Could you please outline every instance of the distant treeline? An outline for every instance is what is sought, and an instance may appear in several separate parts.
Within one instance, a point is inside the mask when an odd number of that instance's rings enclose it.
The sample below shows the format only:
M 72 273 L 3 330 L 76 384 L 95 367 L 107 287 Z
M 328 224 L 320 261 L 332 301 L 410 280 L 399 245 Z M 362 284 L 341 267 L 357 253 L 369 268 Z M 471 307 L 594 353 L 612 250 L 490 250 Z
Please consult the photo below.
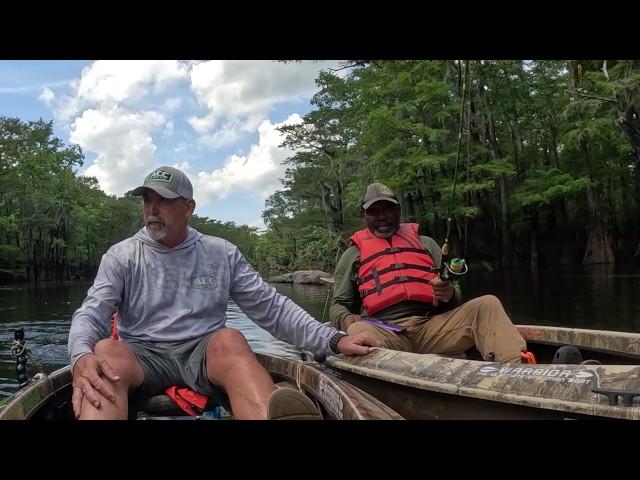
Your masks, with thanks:
M 465 255 L 469 261 L 487 261 L 501 266 L 628 262 L 639 257 L 640 223 L 640 61 L 475 61 L 357 61 L 336 72 L 326 72 L 317 79 L 318 91 L 313 99 L 314 108 L 300 124 L 281 128 L 288 135 L 285 144 L 297 152 L 290 159 L 283 190 L 270 197 L 264 216 L 274 264 L 295 268 L 313 266 L 330 270 L 352 231 L 362 226 L 359 207 L 365 185 L 376 180 L 394 188 L 401 198 L 404 220 L 421 223 L 422 231 L 442 243 L 446 235 L 446 218 L 453 217 L 450 241 L 455 255 Z M 452 195 L 460 130 L 460 151 L 455 199 Z M 468 85 L 464 109 L 462 104 L 464 84 Z
M 92 279 L 102 256 L 110 246 L 132 235 L 143 225 L 142 204 L 139 198 L 109 196 L 99 189 L 96 178 L 75 175 L 74 168 L 83 164 L 83 154 L 78 146 L 67 147 L 53 135 L 52 121 L 23 122 L 15 118 L 0 117 L 0 281 L 23 280 L 38 281 L 47 280 Z M 251 254 L 257 240 L 256 229 L 195 216 L 190 223 L 202 232 L 223 237 L 235 243 L 246 253 Z
M 192 225 L 204 233 L 220 236 L 236 243 L 251 262 L 266 273 L 314 268 L 331 272 L 351 233 L 362 226 L 360 202 L 365 185 L 376 180 L 394 188 L 401 198 L 404 220 L 421 223 L 423 233 L 443 242 L 448 215 L 454 220 L 450 240 L 454 255 L 465 255 L 470 262 L 483 260 L 504 266 L 562 263 L 606 263 L 631 261 L 640 255 L 640 61 L 475 61 L 358 61 L 319 76 L 311 110 L 301 123 L 280 128 L 287 137 L 283 145 L 294 150 L 281 190 L 269 197 L 263 216 L 268 231 L 259 235 L 255 228 L 194 216 Z M 95 178 L 75 175 L 84 158 L 79 146 L 66 146 L 52 134 L 52 122 L 23 122 L 15 118 L 0 117 L 0 269 L 22 272 L 28 280 L 65 279 L 95 270 L 107 247 L 133 234 L 143 224 L 139 199 L 110 197 L 100 190 Z M 462 130 L 455 199 L 452 195 L 461 124 Z M 468 85 L 466 101 L 462 106 L 464 85 Z

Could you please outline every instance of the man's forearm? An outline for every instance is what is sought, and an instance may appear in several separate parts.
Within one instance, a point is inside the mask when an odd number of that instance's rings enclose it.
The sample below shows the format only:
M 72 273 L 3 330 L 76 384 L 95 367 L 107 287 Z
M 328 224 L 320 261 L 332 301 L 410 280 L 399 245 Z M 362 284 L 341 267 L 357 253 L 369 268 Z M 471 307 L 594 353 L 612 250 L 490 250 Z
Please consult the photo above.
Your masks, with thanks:
M 332 303 L 329 312 L 329 316 L 331 325 L 339 329 L 343 329 L 343 321 L 346 316 L 352 314 L 347 308 L 340 304 Z

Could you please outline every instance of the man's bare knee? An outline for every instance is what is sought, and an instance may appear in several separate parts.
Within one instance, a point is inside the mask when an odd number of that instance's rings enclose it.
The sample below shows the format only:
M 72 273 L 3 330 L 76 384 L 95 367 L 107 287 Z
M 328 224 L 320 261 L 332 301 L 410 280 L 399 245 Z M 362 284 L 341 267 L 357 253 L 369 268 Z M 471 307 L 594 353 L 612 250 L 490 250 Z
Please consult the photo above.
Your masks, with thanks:
M 252 351 L 244 336 L 237 330 L 229 328 L 223 328 L 212 335 L 207 346 L 207 357 L 225 357 L 231 355 L 244 355 L 252 353 Z
M 96 345 L 94 349 L 94 353 L 98 355 L 106 357 L 117 356 L 119 352 L 121 352 L 123 348 L 127 349 L 122 342 L 116 340 L 110 339 L 104 339 L 99 341 Z
M 122 380 L 118 382 L 109 382 L 116 387 L 125 387 L 128 385 L 138 386 L 142 383 L 144 376 L 143 372 L 138 360 L 130 346 L 123 342 L 111 339 L 103 339 L 98 342 L 94 349 L 94 353 L 105 359 L 109 365 Z M 109 381 L 107 377 L 103 376 L 105 381 Z
M 263 383 L 272 383 L 266 371 L 260 364 L 243 335 L 237 330 L 227 328 L 220 330 L 210 337 L 207 347 L 206 360 L 208 378 L 212 382 L 223 387 L 228 392 L 234 388 L 234 382 L 240 381 L 242 383 L 248 378 L 260 378 Z

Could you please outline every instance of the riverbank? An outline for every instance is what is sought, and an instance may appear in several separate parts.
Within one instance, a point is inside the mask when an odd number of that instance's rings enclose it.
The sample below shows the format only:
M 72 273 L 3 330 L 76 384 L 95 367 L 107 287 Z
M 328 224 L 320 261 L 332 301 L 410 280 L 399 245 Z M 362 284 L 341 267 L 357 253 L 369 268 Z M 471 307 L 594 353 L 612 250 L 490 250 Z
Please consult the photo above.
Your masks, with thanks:
M 267 281 L 271 283 L 305 284 L 322 285 L 327 284 L 322 281 L 323 278 L 333 278 L 332 274 L 318 270 L 301 270 L 290 273 L 283 274 L 267 278 Z

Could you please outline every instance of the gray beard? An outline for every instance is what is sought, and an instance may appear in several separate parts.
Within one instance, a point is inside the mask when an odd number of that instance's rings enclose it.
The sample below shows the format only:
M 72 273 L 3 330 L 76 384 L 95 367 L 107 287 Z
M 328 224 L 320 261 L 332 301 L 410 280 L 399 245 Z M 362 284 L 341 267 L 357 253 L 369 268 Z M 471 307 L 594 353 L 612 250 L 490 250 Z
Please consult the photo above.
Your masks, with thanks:
M 166 227 L 159 228 L 155 227 L 156 228 L 151 229 L 147 227 L 146 231 L 147 231 L 148 236 L 154 240 L 154 241 L 158 242 L 163 239 L 167 236 L 167 232 Z

